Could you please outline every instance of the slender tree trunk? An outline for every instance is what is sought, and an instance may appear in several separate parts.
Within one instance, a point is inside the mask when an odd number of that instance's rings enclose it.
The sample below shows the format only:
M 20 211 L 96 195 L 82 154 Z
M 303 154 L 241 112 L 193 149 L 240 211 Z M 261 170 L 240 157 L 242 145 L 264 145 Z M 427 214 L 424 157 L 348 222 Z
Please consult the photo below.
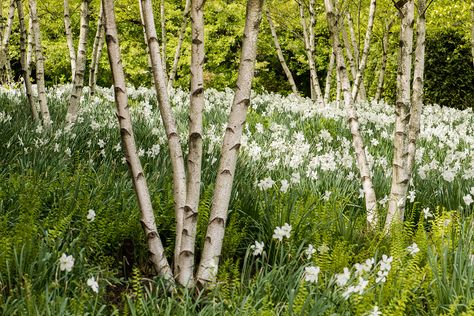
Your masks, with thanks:
M 42 49 L 40 27 L 39 21 L 37 13 L 37 7 L 36 0 L 29 0 L 30 14 L 32 22 L 32 30 L 34 41 L 36 61 L 36 79 L 40 109 L 43 126 L 48 130 L 51 126 L 51 121 L 47 101 L 45 89 L 44 70 L 44 58 L 42 53 Z
M 333 49 L 331 51 L 329 64 L 328 67 L 326 79 L 325 88 L 324 100 L 326 104 L 330 102 L 330 98 L 331 80 L 334 68 L 335 60 L 335 55 Z
M 413 36 L 414 8 L 414 0 L 409 0 L 401 9 L 403 15 L 401 22 L 397 80 L 397 94 L 395 110 L 395 116 L 394 153 L 392 167 L 392 180 L 388 211 L 385 226 L 386 230 L 389 230 L 392 223 L 403 221 L 406 199 L 406 194 L 409 183 L 408 173 L 406 167 L 406 157 L 408 153 L 407 142 L 407 133 L 410 116 L 409 112 L 410 108 L 410 91 L 412 60 Z
M 90 95 L 94 95 L 95 93 L 96 84 L 98 68 L 104 42 L 104 23 L 103 6 L 101 2 L 100 6 L 100 10 L 98 19 L 97 24 L 97 28 L 95 37 L 93 47 L 91 62 L 89 72 L 89 81 Z
M 370 170 L 367 160 L 363 140 L 360 133 L 358 118 L 357 113 L 354 107 L 353 102 L 349 78 L 343 55 L 343 47 L 339 40 L 339 30 L 338 21 L 333 10 L 332 0 L 324 0 L 325 4 L 329 28 L 331 34 L 333 49 L 336 55 L 337 68 L 341 79 L 342 89 L 344 96 L 345 107 L 347 112 L 347 118 L 351 132 L 353 141 L 353 145 L 356 155 L 357 164 L 359 169 L 365 196 L 367 215 L 367 224 L 372 228 L 376 227 L 378 219 L 377 216 L 377 204 L 375 192 L 373 186 Z
M 270 29 L 274 43 L 277 53 L 278 58 L 283 69 L 294 94 L 297 95 L 299 94 L 297 87 L 291 72 L 287 65 L 284 57 L 274 25 L 272 20 L 271 17 L 269 9 L 267 8 L 265 12 L 266 16 Z
M 12 81 L 10 60 L 9 53 L 9 44 L 11 32 L 13 24 L 14 15 L 15 9 L 15 0 L 11 0 L 10 2 L 8 18 L 7 19 L 7 23 L 3 33 L 2 38 L 0 49 L 0 82 L 6 82 L 10 83 Z
M 233 181 L 243 128 L 246 118 L 247 111 L 250 101 L 251 86 L 254 73 L 256 56 L 257 40 L 261 18 L 263 0 L 247 0 L 246 18 L 239 71 L 236 86 L 235 94 L 227 127 L 225 132 L 217 175 L 214 193 L 206 236 L 200 264 L 197 273 L 197 281 L 200 285 L 204 285 L 215 280 L 220 257 L 221 255 L 228 210 Z
M 33 24 L 31 14 L 29 16 L 28 28 L 27 49 L 27 53 L 26 57 L 27 67 L 30 71 L 31 74 L 31 65 L 33 61 L 33 53 L 35 49 L 34 46 L 33 28 Z
M 423 87 L 424 75 L 425 53 L 426 23 L 425 16 L 426 4 L 426 0 L 417 0 L 418 7 L 417 29 L 414 70 L 412 104 L 410 111 L 410 120 L 408 128 L 408 152 L 406 168 L 407 170 L 409 180 L 411 179 L 415 161 L 416 145 L 420 131 L 421 115 L 423 104 Z
M 71 67 L 71 72 L 72 82 L 74 82 L 74 78 L 76 71 L 76 56 L 74 44 L 71 27 L 70 13 L 69 2 L 68 0 L 64 0 L 64 17 L 65 33 L 68 47 L 69 51 L 69 56 Z
M 199 201 L 200 197 L 201 179 L 202 151 L 202 115 L 204 104 L 204 96 L 203 67 L 205 54 L 204 47 L 204 11 L 203 13 L 204 0 L 193 0 L 191 11 L 192 33 L 191 60 L 191 87 L 190 102 L 189 125 L 189 152 L 187 162 L 187 189 L 181 250 L 177 266 L 178 270 L 177 277 L 180 284 L 190 287 L 194 284 L 195 244 Z
M 70 96 L 68 110 L 66 120 L 69 123 L 73 123 L 76 121 L 78 109 L 82 95 L 87 55 L 87 43 L 89 27 L 89 20 L 90 14 L 89 10 L 90 0 L 82 0 L 81 21 L 81 26 L 79 38 L 79 42 L 77 54 L 76 69 L 71 95 Z
M 183 14 L 183 18 L 181 28 L 179 32 L 178 39 L 178 41 L 174 56 L 172 68 L 169 77 L 168 82 L 168 86 L 169 90 L 173 86 L 177 71 L 178 64 L 181 53 L 181 49 L 188 22 L 189 15 L 191 4 L 191 0 L 186 0 L 185 8 Z
M 352 97 L 355 101 L 359 94 L 360 88 L 362 84 L 365 69 L 369 52 L 371 38 L 376 8 L 376 0 L 371 0 L 370 4 L 369 15 L 366 33 L 363 50 L 359 65 L 352 89 Z M 361 93 L 361 98 L 365 100 L 366 96 Z
M 119 121 L 122 143 L 128 167 L 130 171 L 141 214 L 141 223 L 145 233 L 150 254 L 150 258 L 158 274 L 170 281 L 173 281 L 173 274 L 164 253 L 164 248 L 161 242 L 155 222 L 151 199 L 143 170 L 140 161 L 135 143 L 131 119 L 129 111 L 124 72 L 121 60 L 120 53 L 119 43 L 114 13 L 114 7 L 113 0 L 103 0 L 106 34 L 109 60 L 114 83 L 115 98 L 117 110 L 117 117 Z
M 39 116 L 36 108 L 36 104 L 35 100 L 33 96 L 32 85 L 30 79 L 30 71 L 28 67 L 26 55 L 26 43 L 27 39 L 26 28 L 24 21 L 24 16 L 23 5 L 21 0 L 16 0 L 16 3 L 18 14 L 20 30 L 20 46 L 21 56 L 20 60 L 21 64 L 21 71 L 24 82 L 27 99 L 31 110 L 32 116 L 35 121 L 39 121 Z
M 166 51 L 167 45 L 166 30 L 166 26 L 165 5 L 165 0 L 161 0 L 160 5 L 160 16 L 161 30 L 162 42 L 161 46 L 162 50 L 162 54 L 161 55 L 165 78 L 166 78 L 167 70 L 167 56 Z
M 382 41 L 382 54 L 381 67 L 379 75 L 377 87 L 376 94 L 374 99 L 377 101 L 381 98 L 383 91 L 383 87 L 386 68 L 387 60 L 389 45 L 389 40 L 390 30 L 394 22 L 394 18 L 385 26 L 385 30 Z
M 336 86 L 336 100 L 338 104 L 339 104 L 341 97 L 341 81 L 339 73 L 340 72 L 336 70 L 336 81 L 337 79 Z
M 158 98 L 158 103 L 169 146 L 173 175 L 173 194 L 176 219 L 176 237 L 174 257 L 175 273 L 177 269 L 177 264 L 181 250 L 181 241 L 183 233 L 184 212 L 186 201 L 186 179 L 183 156 L 175 120 L 170 105 L 165 74 L 160 53 L 160 48 L 158 40 L 153 15 L 153 10 L 151 0 L 141 0 L 143 11 L 143 18 L 149 51 L 156 90 Z
M 146 46 L 146 51 L 148 66 L 148 72 L 151 73 L 153 72 L 152 68 L 152 64 L 150 56 L 147 38 L 145 25 L 144 18 L 143 8 L 142 1 L 140 0 L 138 0 L 139 4 L 140 15 L 143 31 L 144 37 L 144 41 L 147 45 Z M 151 82 L 153 86 L 155 86 L 154 77 L 155 76 L 151 76 Z
M 349 48 L 352 47 L 353 53 L 353 57 L 354 67 L 356 71 L 356 73 L 359 68 L 360 66 L 360 53 L 358 41 L 357 41 L 354 29 L 352 18 L 349 12 L 347 14 L 348 24 L 350 35 L 351 40 Z M 363 81 L 364 80 L 362 80 L 358 89 L 357 98 L 353 98 L 356 100 L 360 101 L 364 101 L 367 99 L 365 85 Z M 354 77 L 354 83 L 357 77 L 357 72 Z
M 324 106 L 324 101 L 319 83 L 319 79 L 318 79 L 314 57 L 314 40 L 312 34 L 313 34 L 312 30 L 308 35 L 308 28 L 305 17 L 303 4 L 300 2 L 298 2 L 299 6 L 300 17 L 300 21 L 302 26 L 303 32 L 304 43 L 310 69 L 311 86 L 315 94 L 315 101 L 319 103 L 322 106 Z M 314 18 L 314 13 L 310 8 L 310 17 L 313 13 L 313 20 Z M 313 3 L 314 3 L 314 0 L 309 0 Z M 312 27 L 309 28 L 312 29 Z

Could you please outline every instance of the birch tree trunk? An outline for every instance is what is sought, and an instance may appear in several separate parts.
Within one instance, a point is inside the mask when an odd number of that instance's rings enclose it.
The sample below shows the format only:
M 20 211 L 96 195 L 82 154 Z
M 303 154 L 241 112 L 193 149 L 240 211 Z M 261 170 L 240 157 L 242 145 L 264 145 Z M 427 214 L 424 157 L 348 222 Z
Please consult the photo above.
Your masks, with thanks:
M 417 23 L 416 46 L 415 51 L 414 74 L 413 82 L 412 103 L 410 111 L 410 119 L 408 129 L 408 151 L 406 167 L 409 181 L 411 179 L 415 162 L 416 145 L 420 131 L 421 119 L 421 115 L 423 104 L 423 87 L 424 75 L 425 53 L 426 23 L 425 17 L 426 5 L 426 0 L 418 0 L 417 3 L 418 12 Z
M 142 1 L 140 0 L 138 0 L 139 4 L 140 15 L 143 31 L 144 37 L 144 41 L 147 45 L 146 46 L 146 51 L 148 66 L 149 73 L 153 73 L 151 60 L 150 55 L 147 38 L 145 25 L 144 18 L 143 8 Z M 152 86 L 155 86 L 154 76 L 151 76 L 151 80 Z
M 376 8 L 376 0 L 371 0 L 370 5 L 368 22 L 366 32 L 364 43 L 364 47 L 357 72 L 352 89 L 352 96 L 353 100 L 356 100 L 359 94 L 360 88 L 362 86 L 363 78 L 369 52 L 371 38 Z M 365 93 L 360 92 L 362 100 L 366 99 Z
M 64 17 L 65 33 L 68 47 L 69 51 L 69 56 L 71 67 L 71 72 L 72 82 L 74 82 L 74 78 L 76 70 L 76 56 L 74 44 L 71 27 L 70 14 L 69 2 L 68 0 L 64 0 L 63 7 L 64 5 Z
M 203 13 L 204 0 L 193 0 L 191 10 L 192 34 L 191 59 L 191 88 L 190 101 L 189 124 L 189 151 L 187 161 L 187 180 L 186 187 L 187 189 L 183 228 L 182 243 L 177 266 L 177 274 L 178 282 L 183 285 L 189 287 L 194 285 L 195 244 L 197 224 L 198 209 L 200 196 L 201 180 L 202 151 L 202 114 L 204 106 L 204 94 L 203 69 L 205 53 L 204 48 L 204 11 Z
M 200 263 L 197 273 L 197 281 L 199 285 L 204 285 L 215 280 L 222 248 L 230 198 L 242 133 L 246 118 L 247 110 L 250 103 L 251 86 L 254 73 L 256 56 L 257 40 L 262 12 L 263 0 L 247 0 L 246 16 L 241 57 L 235 93 L 227 127 L 225 133 L 223 142 L 213 198 L 207 231 Z
M 10 1 L 9 11 L 7 19 L 7 23 L 3 33 L 2 38 L 0 49 L 0 82 L 6 82 L 10 83 L 12 81 L 11 72 L 11 67 L 10 63 L 9 50 L 8 46 L 9 46 L 10 37 L 13 24 L 14 15 L 15 9 L 15 0 Z
M 377 87 L 376 94 L 374 98 L 376 101 L 380 101 L 383 91 L 383 87 L 386 68 L 387 60 L 389 45 L 389 40 L 390 30 L 394 22 L 394 18 L 385 26 L 385 30 L 382 41 L 382 56 L 380 73 L 379 74 Z
M 36 79 L 38 94 L 41 116 L 44 128 L 48 130 L 51 126 L 51 121 L 47 101 L 45 89 L 44 70 L 44 58 L 42 53 L 42 49 L 40 27 L 39 21 L 37 13 L 37 7 L 36 0 L 29 0 L 30 15 L 32 22 L 32 31 L 34 43 L 36 60 Z
M 360 66 L 360 53 L 358 41 L 357 41 L 354 29 L 352 18 L 349 12 L 346 14 L 347 18 L 351 41 L 347 42 L 349 46 L 349 51 L 352 46 L 353 54 L 353 59 L 354 67 L 356 72 L 353 77 L 354 83 L 357 77 L 357 71 Z M 357 98 L 354 98 L 354 100 L 363 101 L 367 100 L 365 85 L 362 79 L 358 91 Z
M 269 25 L 273 40 L 277 53 L 278 58 L 287 78 L 292 90 L 292 92 L 296 95 L 300 94 L 299 93 L 297 87 L 291 72 L 287 65 L 284 57 L 274 25 L 272 20 L 271 17 L 269 9 L 267 8 L 265 12 L 266 13 L 266 17 Z
M 191 0 L 186 0 L 185 8 L 183 14 L 183 18 L 181 27 L 179 33 L 178 37 L 178 41 L 174 56 L 172 68 L 169 75 L 168 84 L 168 89 L 172 88 L 173 86 L 177 71 L 178 64 L 181 53 L 181 49 L 188 22 L 189 15 L 191 4 Z
M 132 176 L 132 180 L 141 213 L 141 223 L 145 233 L 150 254 L 150 258 L 157 273 L 169 281 L 173 280 L 172 272 L 164 253 L 164 248 L 162 244 L 156 227 L 152 205 L 145 176 L 139 159 L 135 142 L 134 137 L 130 113 L 129 111 L 124 72 L 121 61 L 119 43 L 114 13 L 114 7 L 113 0 L 103 0 L 106 25 L 108 55 L 114 83 L 115 98 L 123 148 L 128 167 Z
M 21 55 L 20 59 L 22 76 L 24 81 L 26 94 L 29 106 L 31 110 L 32 116 L 35 121 L 39 121 L 39 116 L 36 107 L 36 103 L 33 94 L 32 85 L 30 79 L 30 71 L 28 67 L 26 55 L 26 44 L 27 40 L 26 27 L 24 21 L 24 16 L 23 5 L 21 0 L 16 0 L 16 3 L 18 14 L 20 30 L 20 47 Z
M 166 61 L 167 61 L 166 49 L 167 45 L 166 31 L 166 27 L 165 6 L 165 0 L 161 0 L 160 5 L 160 18 L 161 28 L 162 44 L 161 42 L 162 53 L 161 55 L 165 78 L 167 77 L 167 65 Z
M 335 55 L 333 50 L 331 50 L 330 59 L 327 72 L 325 87 L 325 91 L 324 98 L 325 104 L 328 104 L 330 102 L 330 98 L 331 80 L 334 68 L 335 60 Z
M 95 93 L 96 84 L 98 68 L 104 42 L 104 23 L 103 6 L 101 2 L 100 6 L 99 15 L 97 23 L 97 28 L 95 37 L 93 45 L 93 48 L 91 62 L 89 70 L 89 83 L 90 95 L 94 95 Z
M 300 15 L 300 21 L 302 26 L 304 43 L 310 69 L 311 87 L 315 94 L 315 101 L 319 103 L 321 107 L 324 106 L 324 101 L 318 79 L 314 57 L 314 36 L 310 36 L 314 33 L 311 30 L 309 35 L 305 17 L 303 4 L 300 2 L 298 2 Z M 312 19 L 314 19 L 314 13 L 310 8 L 310 17 L 312 14 Z M 314 0 L 310 0 L 310 4 L 314 4 Z M 310 24 L 313 23 L 311 19 Z M 311 29 L 314 27 L 310 27 L 310 31 Z
M 408 173 L 406 168 L 407 144 L 407 133 L 410 116 L 409 112 L 410 108 L 410 91 L 412 60 L 413 36 L 414 8 L 414 0 L 409 0 L 401 9 L 402 14 L 400 36 L 397 79 L 397 93 L 395 111 L 395 117 L 394 153 L 392 167 L 392 180 L 388 211 L 385 225 L 385 229 L 389 230 L 392 223 L 403 221 L 407 191 L 409 183 Z
M 371 174 L 366 155 L 364 144 L 360 132 L 357 113 L 354 107 L 353 102 L 349 78 L 343 55 L 343 49 L 338 37 L 339 31 L 338 20 L 334 12 L 333 7 L 332 0 L 325 0 L 325 5 L 329 28 L 331 35 L 333 49 L 336 55 L 337 67 L 341 81 L 342 87 L 342 91 L 344 95 L 344 101 L 347 114 L 347 118 L 352 136 L 353 145 L 356 155 L 356 159 L 360 174 L 365 197 L 367 216 L 367 224 L 372 228 L 376 227 L 378 219 L 377 212 L 377 204 L 375 192 L 373 186 Z
M 73 123 L 76 121 L 78 109 L 82 95 L 87 55 L 87 44 L 89 25 L 89 16 L 90 18 L 89 5 L 91 0 L 82 0 L 81 21 L 81 25 L 77 55 L 76 68 L 72 90 L 69 101 L 68 112 L 67 111 L 66 121 L 69 123 Z
M 153 10 L 151 0 L 140 0 L 143 10 L 143 19 L 151 63 L 155 86 L 158 98 L 158 103 L 168 142 L 173 173 L 173 193 L 176 222 L 176 237 L 174 257 L 175 273 L 177 269 L 177 264 L 181 250 L 181 241 L 183 233 L 184 212 L 186 201 L 186 179 L 183 156 L 176 124 L 170 104 L 167 89 L 166 79 L 160 54 L 160 50 L 153 15 Z
M 31 72 L 31 66 L 33 59 L 34 43 L 33 32 L 33 24 L 31 16 L 31 13 L 29 16 L 28 31 L 28 35 L 27 42 L 28 40 L 27 47 L 27 51 L 26 60 L 28 69 L 30 69 L 30 74 Z

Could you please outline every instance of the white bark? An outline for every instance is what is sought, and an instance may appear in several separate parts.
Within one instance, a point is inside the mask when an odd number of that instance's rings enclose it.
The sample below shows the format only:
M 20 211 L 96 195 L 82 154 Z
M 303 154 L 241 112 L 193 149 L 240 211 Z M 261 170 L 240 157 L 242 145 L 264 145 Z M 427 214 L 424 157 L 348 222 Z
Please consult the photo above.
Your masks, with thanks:
M 187 159 L 187 190 L 183 229 L 182 244 L 179 256 L 177 277 L 180 284 L 190 287 L 194 284 L 195 245 L 198 210 L 200 196 L 201 180 L 202 150 L 202 114 L 204 106 L 204 93 L 203 70 L 205 53 L 204 48 L 204 14 L 203 10 L 204 0 L 193 0 L 191 11 L 192 33 L 191 60 L 191 84 L 189 122 L 189 151 Z
M 294 94 L 297 95 L 299 94 L 297 87 L 291 72 L 287 65 L 282 51 L 276 31 L 275 27 L 271 18 L 270 12 L 268 8 L 265 10 L 266 16 L 269 25 L 273 40 L 277 53 L 278 58 L 283 69 Z
M 356 75 L 352 89 L 352 97 L 355 101 L 359 94 L 360 88 L 363 81 L 363 77 L 366 65 L 369 52 L 371 38 L 376 8 L 376 0 L 371 0 L 369 12 L 369 16 L 365 38 L 363 51 L 358 65 L 358 69 Z M 360 92 L 362 100 L 367 97 Z
M 165 5 L 165 0 L 161 0 L 160 5 L 160 16 L 161 30 L 162 44 L 161 42 L 162 53 L 161 55 L 165 78 L 167 77 L 167 57 L 166 50 L 167 46 L 166 29 Z
M 398 63 L 397 82 L 397 94 L 395 110 L 396 119 L 395 120 L 394 153 L 392 167 L 392 180 L 388 211 L 385 225 L 385 229 L 389 230 L 392 223 L 403 221 L 406 199 L 406 194 L 409 183 L 408 173 L 406 168 L 407 144 L 407 133 L 410 116 L 409 112 L 410 106 L 410 89 L 412 61 L 413 35 L 414 9 L 414 0 L 409 0 L 401 10 L 403 14 L 401 21 L 400 39 Z
M 352 46 L 353 56 L 353 64 L 355 71 L 353 78 L 354 84 L 357 77 L 357 71 L 360 67 L 360 53 L 358 41 L 356 39 L 352 18 L 349 12 L 345 15 L 347 16 L 348 24 L 350 35 L 351 40 L 348 46 L 349 51 Z M 353 99 L 360 101 L 364 101 L 367 99 L 365 85 L 362 79 L 358 89 L 357 98 Z M 374 9 L 375 11 L 375 6 Z
M 31 65 L 33 61 L 34 43 L 33 32 L 33 23 L 31 17 L 31 13 L 29 16 L 28 31 L 28 35 L 27 42 L 28 40 L 27 47 L 27 58 L 26 60 L 28 68 L 30 71 L 31 73 Z
M 241 57 L 235 93 L 227 127 L 225 132 L 217 175 L 209 222 L 200 263 L 197 274 L 197 281 L 200 285 L 204 285 L 215 280 L 221 254 L 230 199 L 238 154 L 243 128 L 246 118 L 247 110 L 250 103 L 251 86 L 254 73 L 256 56 L 257 40 L 261 18 L 263 0 L 247 0 L 246 16 Z
M 408 151 L 406 167 L 409 180 L 412 178 L 412 174 L 415 162 L 416 145 L 420 131 L 421 119 L 421 115 L 423 104 L 423 87 L 424 75 L 425 53 L 426 23 L 425 18 L 426 0 L 418 0 L 417 3 L 418 11 L 415 55 L 414 70 L 412 104 L 410 111 L 410 120 L 408 128 Z
M 152 65 L 149 50 L 147 38 L 145 25 L 144 18 L 142 1 L 140 0 L 138 0 L 139 4 L 139 7 L 141 22 L 143 30 L 144 37 L 144 41 L 147 45 L 146 46 L 146 51 L 148 66 L 149 73 L 152 73 Z M 155 86 L 154 76 L 152 76 L 151 79 L 152 86 Z
M 6 26 L 2 35 L 2 39 L 0 43 L 0 82 L 12 82 L 12 77 L 9 53 L 9 44 L 11 32 L 13 24 L 14 15 L 15 9 L 15 0 L 11 0 L 10 3 Z
M 70 13 L 69 2 L 68 0 L 64 0 L 63 7 L 64 5 L 64 17 L 65 33 L 68 47 L 69 51 L 69 56 L 71 67 L 71 72 L 72 82 L 74 82 L 74 78 L 76 70 L 76 55 L 75 50 L 72 33 L 71 26 Z
M 315 99 L 314 101 L 318 102 L 320 106 L 324 106 L 324 101 L 318 79 L 314 57 L 314 35 L 312 30 L 314 27 L 314 13 L 313 9 L 314 4 L 314 0 L 310 0 L 310 22 L 309 33 L 305 17 L 303 4 L 300 2 L 298 2 L 300 15 L 300 20 L 303 32 L 303 36 L 306 54 L 307 56 L 310 69 L 311 87 L 313 90 L 315 95 Z
M 162 276 L 169 281 L 173 280 L 172 272 L 164 253 L 164 248 L 161 242 L 158 231 L 156 227 L 151 200 L 146 180 L 138 155 L 133 133 L 131 117 L 129 112 L 124 71 L 121 61 L 119 43 L 114 13 L 114 7 L 113 0 L 103 0 L 104 9 L 106 24 L 108 55 L 114 83 L 115 98 L 117 110 L 117 117 L 119 121 L 122 143 L 127 163 L 131 174 L 134 187 L 141 213 L 141 223 L 145 233 L 150 254 L 150 258 L 158 274 Z
M 191 6 L 191 0 L 186 0 L 185 8 L 183 14 L 183 18 L 181 28 L 178 35 L 178 41 L 174 56 L 172 68 L 169 75 L 168 83 L 168 87 L 169 89 L 173 86 L 177 71 L 178 64 L 181 53 L 181 49 L 184 38 L 185 32 L 186 34 L 186 29 L 188 22 L 189 14 Z
M 330 59 L 327 72 L 325 85 L 325 89 L 324 98 L 325 104 L 329 103 L 330 99 L 331 80 L 333 73 L 335 61 L 335 55 L 333 50 L 331 50 Z
M 21 70 L 22 76 L 24 81 L 26 94 L 29 106 L 31 110 L 32 116 L 35 121 L 39 121 L 39 116 L 37 111 L 35 99 L 34 100 L 32 85 L 30 79 L 30 73 L 29 66 L 27 63 L 27 55 L 26 51 L 27 39 L 26 28 L 24 20 L 24 16 L 23 5 L 21 0 L 16 0 L 16 3 L 18 14 L 20 30 L 20 46 L 21 56 L 20 60 L 21 64 Z
M 383 87 L 386 68 L 388 55 L 390 30 L 394 22 L 393 18 L 385 27 L 385 31 L 383 35 L 382 44 L 382 53 L 381 68 L 379 74 L 377 87 L 376 94 L 374 98 L 377 102 L 381 98 L 383 91 Z
M 48 130 L 51 126 L 51 121 L 47 101 L 45 89 L 44 70 L 44 58 L 42 53 L 42 49 L 40 27 L 39 21 L 37 13 L 37 7 L 36 0 L 29 0 L 30 14 L 32 22 L 32 27 L 34 42 L 36 62 L 36 78 L 38 94 L 41 115 L 43 126 Z
M 97 28 L 95 37 L 93 47 L 91 62 L 89 69 L 89 83 L 90 95 L 94 95 L 96 86 L 98 68 L 104 42 L 104 25 L 103 6 L 101 2 L 97 24 Z
M 333 49 L 336 55 L 337 66 L 341 82 L 348 122 L 352 136 L 353 145 L 356 155 L 356 159 L 360 174 L 365 197 L 367 216 L 367 224 L 372 228 L 376 227 L 378 219 L 377 216 L 377 204 L 375 192 L 373 186 L 371 174 L 366 155 L 364 144 L 360 132 L 357 113 L 354 107 L 348 74 L 343 54 L 343 49 L 338 37 L 339 31 L 338 20 L 334 14 L 332 0 L 324 0 L 325 4 L 329 28 L 331 35 Z
M 77 118 L 77 113 L 80 102 L 82 94 L 87 57 L 87 43 L 89 27 L 89 20 L 90 14 L 89 10 L 90 0 L 82 0 L 81 13 L 81 26 L 79 38 L 79 42 L 77 54 L 76 67 L 71 95 L 70 96 L 68 110 L 66 120 L 69 123 L 74 123 Z
M 186 179 L 183 156 L 175 120 L 170 105 L 165 74 L 160 53 L 160 48 L 158 40 L 153 15 L 153 10 L 151 0 L 141 0 L 143 11 L 143 18 L 149 51 L 156 92 L 157 92 L 159 108 L 165 130 L 167 136 L 173 173 L 173 193 L 176 222 L 176 237 L 174 257 L 175 273 L 177 269 L 176 263 L 178 262 L 181 246 L 181 242 L 183 231 L 184 211 L 186 200 Z

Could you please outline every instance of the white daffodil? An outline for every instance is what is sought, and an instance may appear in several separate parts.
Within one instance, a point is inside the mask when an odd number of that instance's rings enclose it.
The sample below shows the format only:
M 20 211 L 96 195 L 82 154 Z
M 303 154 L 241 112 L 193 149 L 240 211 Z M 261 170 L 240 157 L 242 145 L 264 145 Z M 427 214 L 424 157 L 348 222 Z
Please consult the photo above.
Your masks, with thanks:
M 305 281 L 313 283 L 317 283 L 318 279 L 318 276 L 320 272 L 320 268 L 317 266 L 309 266 L 311 267 L 306 267 L 305 270 L 304 277 Z
M 67 255 L 64 253 L 63 253 L 59 260 L 60 264 L 60 270 L 63 271 L 70 272 L 72 269 L 73 268 L 75 259 L 74 258 L 72 255 Z
M 255 241 L 255 244 L 250 247 L 253 251 L 253 255 L 256 256 L 261 255 L 263 251 L 264 247 L 264 243 L 262 242 Z
M 95 279 L 94 277 L 90 277 L 87 281 L 87 284 L 90 288 L 91 286 L 92 291 L 95 291 L 93 292 L 98 293 L 99 289 L 99 287 L 98 283 Z

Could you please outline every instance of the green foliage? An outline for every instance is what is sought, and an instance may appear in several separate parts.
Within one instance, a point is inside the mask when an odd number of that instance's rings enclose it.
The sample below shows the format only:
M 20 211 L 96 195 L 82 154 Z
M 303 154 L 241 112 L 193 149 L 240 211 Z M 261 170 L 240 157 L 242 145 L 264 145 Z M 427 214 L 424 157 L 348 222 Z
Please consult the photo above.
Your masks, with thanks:
M 464 109 L 473 106 L 474 92 L 474 70 L 473 66 L 470 41 L 464 37 L 462 33 L 453 28 L 449 29 L 444 28 L 434 33 L 428 33 L 426 40 L 425 84 L 424 82 L 425 99 L 427 103 L 434 103 L 459 109 Z

